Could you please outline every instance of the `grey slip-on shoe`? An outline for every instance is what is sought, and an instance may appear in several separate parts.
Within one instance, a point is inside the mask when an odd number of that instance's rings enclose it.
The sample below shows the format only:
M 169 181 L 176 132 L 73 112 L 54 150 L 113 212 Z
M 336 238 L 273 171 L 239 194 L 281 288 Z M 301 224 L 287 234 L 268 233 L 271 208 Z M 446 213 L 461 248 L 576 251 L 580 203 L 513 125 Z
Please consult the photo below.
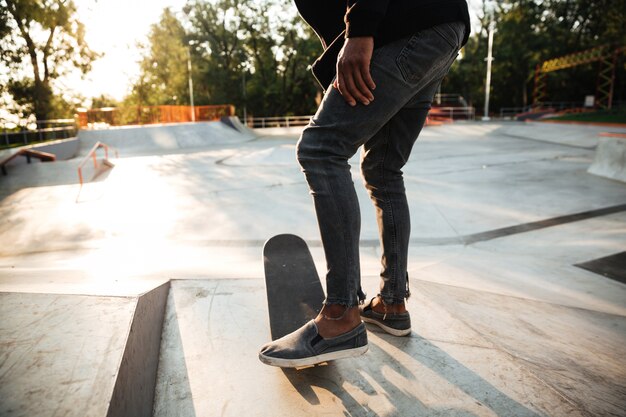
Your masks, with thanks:
M 411 324 L 409 312 L 403 313 L 391 313 L 383 314 L 376 312 L 372 309 L 372 303 L 374 299 L 373 297 L 371 300 L 363 305 L 359 307 L 361 318 L 364 322 L 374 324 L 380 327 L 386 332 L 395 336 L 405 336 L 411 333 Z
M 365 326 L 362 322 L 354 329 L 337 337 L 325 339 L 320 336 L 315 322 L 311 320 L 303 326 L 295 331 L 262 347 L 258 357 L 264 364 L 281 367 L 299 367 L 308 366 L 328 361 L 359 356 L 365 353 L 368 349 L 367 335 Z

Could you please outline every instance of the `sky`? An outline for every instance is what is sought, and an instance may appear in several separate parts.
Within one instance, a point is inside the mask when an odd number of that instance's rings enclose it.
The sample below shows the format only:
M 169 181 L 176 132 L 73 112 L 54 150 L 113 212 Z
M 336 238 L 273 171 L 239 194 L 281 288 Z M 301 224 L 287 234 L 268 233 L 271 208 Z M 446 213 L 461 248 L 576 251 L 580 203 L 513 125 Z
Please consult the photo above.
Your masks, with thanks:
M 89 98 L 105 94 L 120 100 L 127 94 L 134 79 L 138 76 L 139 70 L 140 50 L 137 43 L 144 42 L 152 24 L 157 22 L 164 8 L 169 7 L 179 12 L 187 1 L 183 0 L 75 0 L 78 10 L 78 19 L 86 26 L 86 40 L 91 49 L 104 55 L 93 63 L 91 70 L 82 81 L 78 73 L 61 81 L 62 86 L 78 92 L 83 96 Z
M 75 0 L 78 10 L 78 18 L 86 25 L 86 40 L 91 49 L 105 55 L 93 63 L 93 70 L 82 79 L 77 73 L 58 81 L 59 88 L 78 92 L 87 99 L 104 94 L 120 100 L 128 93 L 133 81 L 137 78 L 139 71 L 140 50 L 137 44 L 145 41 L 151 25 L 157 22 L 164 7 L 170 7 L 174 12 L 179 12 L 187 1 L 185 0 Z M 482 0 L 468 0 L 473 18 Z

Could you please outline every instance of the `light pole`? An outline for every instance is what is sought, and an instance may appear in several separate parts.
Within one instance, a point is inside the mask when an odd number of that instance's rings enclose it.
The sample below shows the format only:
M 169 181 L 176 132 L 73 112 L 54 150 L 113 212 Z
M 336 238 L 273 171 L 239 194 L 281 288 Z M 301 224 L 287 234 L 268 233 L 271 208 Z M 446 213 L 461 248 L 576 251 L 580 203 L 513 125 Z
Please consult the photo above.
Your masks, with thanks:
M 244 65 L 243 70 L 242 86 L 243 92 L 243 112 L 244 124 L 246 127 L 248 122 L 247 117 L 247 99 L 246 72 L 246 68 Z
M 492 53 L 493 42 L 493 38 L 495 30 L 495 23 L 492 18 L 489 26 L 488 43 L 488 55 L 485 59 L 487 62 L 487 68 L 485 86 L 485 94 L 484 115 L 482 120 L 486 121 L 490 120 L 489 113 L 489 101 L 490 97 L 491 77 L 491 71 L 493 58 Z
M 191 46 L 195 44 L 194 43 L 193 41 L 189 41 L 188 48 L 187 47 L 188 57 L 188 64 L 189 86 L 190 101 L 191 109 L 191 118 L 192 122 L 195 122 L 195 111 L 194 107 L 193 88 L 192 76 L 191 57 Z

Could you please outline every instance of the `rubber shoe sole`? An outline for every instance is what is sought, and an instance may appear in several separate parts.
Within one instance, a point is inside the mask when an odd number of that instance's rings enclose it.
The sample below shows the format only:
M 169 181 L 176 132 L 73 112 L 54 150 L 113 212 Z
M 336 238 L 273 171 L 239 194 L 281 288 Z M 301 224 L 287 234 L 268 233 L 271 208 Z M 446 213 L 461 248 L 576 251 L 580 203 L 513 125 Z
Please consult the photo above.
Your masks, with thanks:
M 372 305 L 374 301 L 377 297 L 374 297 L 359 307 L 360 315 L 362 321 L 368 323 L 376 325 L 389 334 L 396 336 L 405 336 L 411 334 L 411 322 L 409 312 L 401 313 L 393 313 L 387 314 L 379 313 L 373 310 Z
M 353 329 L 343 334 L 331 338 L 325 339 L 320 336 L 314 320 L 310 320 L 303 326 L 291 333 L 264 345 L 259 352 L 259 360 L 263 363 L 269 365 L 289 368 L 296 367 L 302 367 L 339 359 L 357 357 L 368 351 L 367 332 L 365 324 L 361 323 Z
M 361 316 L 362 321 L 368 323 L 376 325 L 382 329 L 386 332 L 395 336 L 405 336 L 411 334 L 411 328 L 399 330 L 385 325 L 379 321 L 375 319 L 363 316 Z
M 259 352 L 259 357 L 260 361 L 267 365 L 285 368 L 290 368 L 310 366 L 334 360 L 358 357 L 362 355 L 368 351 L 368 345 L 367 345 L 356 348 L 336 351 L 306 358 L 292 359 L 285 359 L 267 356 L 266 356 Z

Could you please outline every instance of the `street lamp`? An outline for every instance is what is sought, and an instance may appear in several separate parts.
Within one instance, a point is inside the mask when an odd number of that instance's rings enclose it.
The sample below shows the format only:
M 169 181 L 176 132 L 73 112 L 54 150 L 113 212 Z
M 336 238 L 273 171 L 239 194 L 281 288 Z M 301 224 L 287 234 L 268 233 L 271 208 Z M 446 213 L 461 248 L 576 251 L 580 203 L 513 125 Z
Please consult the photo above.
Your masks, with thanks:
M 247 94 L 246 75 L 247 67 L 246 65 L 242 65 L 243 72 L 242 73 L 242 81 L 243 103 L 243 111 L 244 125 L 246 126 L 248 125 L 247 112 Z
M 485 87 L 485 94 L 484 115 L 482 119 L 484 121 L 490 120 L 489 113 L 489 101 L 490 97 L 491 77 L 491 71 L 493 58 L 492 53 L 493 42 L 493 38 L 495 30 L 495 23 L 492 15 L 492 19 L 489 26 L 488 43 L 488 55 L 485 59 L 487 62 L 487 67 Z
M 188 54 L 188 65 L 189 87 L 190 100 L 191 110 L 191 118 L 192 122 L 195 122 L 195 111 L 194 107 L 193 88 L 192 76 L 191 57 L 191 46 L 195 45 L 196 41 L 189 41 L 187 50 Z

